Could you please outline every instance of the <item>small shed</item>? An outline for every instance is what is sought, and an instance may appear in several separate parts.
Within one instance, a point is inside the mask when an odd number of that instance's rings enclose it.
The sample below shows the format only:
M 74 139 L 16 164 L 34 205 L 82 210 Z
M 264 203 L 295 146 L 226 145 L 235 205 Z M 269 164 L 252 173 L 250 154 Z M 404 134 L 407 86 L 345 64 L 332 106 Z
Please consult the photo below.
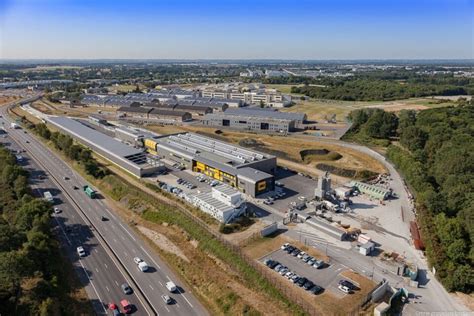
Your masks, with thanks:
M 366 243 L 360 246 L 359 250 L 360 254 L 364 255 L 365 256 L 369 255 L 375 248 L 375 244 L 374 243 L 369 241 L 369 242 Z

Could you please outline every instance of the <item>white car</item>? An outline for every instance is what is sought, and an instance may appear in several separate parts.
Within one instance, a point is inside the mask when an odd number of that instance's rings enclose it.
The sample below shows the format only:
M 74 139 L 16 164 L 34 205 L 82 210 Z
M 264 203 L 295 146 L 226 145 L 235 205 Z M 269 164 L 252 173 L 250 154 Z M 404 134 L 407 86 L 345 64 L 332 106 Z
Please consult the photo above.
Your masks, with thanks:
M 172 299 L 167 295 L 162 295 L 161 297 L 166 304 L 170 304 L 172 303 Z
M 306 256 L 306 252 L 303 251 L 301 252 L 297 255 L 298 256 L 296 257 L 301 259 L 305 254 Z
M 343 292 L 347 294 L 350 294 L 351 291 L 349 287 L 346 286 L 341 284 L 341 285 L 338 286 L 338 289 Z
M 77 247 L 77 252 L 80 257 L 85 257 L 86 255 L 85 249 L 81 246 Z
M 142 262 L 144 261 L 138 257 L 134 257 L 133 261 L 134 259 L 134 261 L 137 265 Z
M 289 245 L 289 243 L 286 243 L 282 245 L 281 248 L 282 250 L 286 249 Z
M 149 267 L 146 262 L 142 261 L 138 264 L 138 269 L 139 267 L 140 271 L 145 272 L 149 269 Z
M 62 210 L 56 207 L 54 207 L 54 213 L 57 214 L 61 213 L 62 211 Z
M 302 201 L 306 200 L 306 197 L 302 196 L 299 196 L 298 199 Z
M 175 292 L 177 290 L 177 286 L 173 283 L 175 282 L 170 281 L 166 283 L 166 288 L 171 292 Z

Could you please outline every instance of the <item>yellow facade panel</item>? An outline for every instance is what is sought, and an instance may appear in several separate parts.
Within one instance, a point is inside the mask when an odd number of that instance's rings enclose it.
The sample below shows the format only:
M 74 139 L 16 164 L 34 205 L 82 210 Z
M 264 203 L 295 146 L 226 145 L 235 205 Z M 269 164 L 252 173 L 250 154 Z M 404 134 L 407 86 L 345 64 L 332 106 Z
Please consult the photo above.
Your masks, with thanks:
M 156 147 L 157 143 L 154 140 L 150 139 L 145 139 L 144 143 L 145 147 L 153 150 L 156 151 Z

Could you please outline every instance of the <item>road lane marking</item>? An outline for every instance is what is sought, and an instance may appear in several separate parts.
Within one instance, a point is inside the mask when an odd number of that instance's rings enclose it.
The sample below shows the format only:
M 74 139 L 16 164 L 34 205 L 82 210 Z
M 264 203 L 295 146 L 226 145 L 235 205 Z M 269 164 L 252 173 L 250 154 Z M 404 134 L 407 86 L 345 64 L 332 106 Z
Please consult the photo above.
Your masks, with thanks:
M 89 276 L 89 275 L 86 270 L 81 260 L 79 260 L 79 262 L 82 267 L 85 274 L 89 280 L 89 281 L 93 288 L 100 302 L 102 300 L 99 294 L 98 293 L 96 288 L 93 282 Z M 104 311 L 104 313 L 107 313 L 107 310 L 106 310 L 104 305 L 101 304 L 102 307 Z
M 115 279 L 114 281 L 118 287 L 119 284 Z
M 98 252 L 98 250 L 96 249 L 94 249 L 97 254 Z
M 136 240 L 126 228 L 120 223 L 119 224 L 127 233 L 135 242 Z
M 149 284 L 149 286 L 153 291 L 154 289 L 152 286 L 152 285 Z
M 165 304 L 165 308 L 169 313 L 170 311 Z
M 113 238 L 114 242 L 118 243 L 117 242 L 117 239 Z
M 108 267 L 106 263 L 104 263 L 105 268 L 108 269 Z
M 161 281 L 157 281 L 159 282 L 162 287 L 163 285 Z
M 108 292 L 110 292 L 109 288 L 107 287 L 109 286 L 105 286 Z
M 125 250 L 124 252 L 125 256 L 128 256 L 128 254 Z
M 95 268 L 96 272 L 99 273 L 99 272 L 98 268 Z
M 160 269 L 161 269 L 161 268 L 152 257 L 143 247 L 144 246 L 140 246 L 140 247 L 148 256 L 156 266 Z

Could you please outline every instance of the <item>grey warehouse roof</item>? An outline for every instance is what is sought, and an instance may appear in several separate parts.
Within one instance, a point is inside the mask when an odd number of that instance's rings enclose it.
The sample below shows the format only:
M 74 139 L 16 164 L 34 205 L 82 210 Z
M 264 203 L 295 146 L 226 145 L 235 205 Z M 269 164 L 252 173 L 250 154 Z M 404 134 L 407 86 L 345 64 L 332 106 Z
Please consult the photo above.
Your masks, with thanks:
M 93 143 L 98 147 L 99 147 L 103 150 L 121 157 L 126 157 L 135 155 L 143 153 L 142 151 L 126 145 L 118 141 L 113 138 L 95 130 L 84 125 L 75 120 L 65 117 L 49 117 L 48 120 L 49 121 L 65 130 L 76 137 L 85 141 Z
M 230 115 L 237 115 L 255 117 L 262 117 L 280 119 L 304 121 L 306 118 L 306 113 L 300 113 L 284 112 L 264 110 L 260 109 L 232 108 L 228 108 L 223 114 Z

